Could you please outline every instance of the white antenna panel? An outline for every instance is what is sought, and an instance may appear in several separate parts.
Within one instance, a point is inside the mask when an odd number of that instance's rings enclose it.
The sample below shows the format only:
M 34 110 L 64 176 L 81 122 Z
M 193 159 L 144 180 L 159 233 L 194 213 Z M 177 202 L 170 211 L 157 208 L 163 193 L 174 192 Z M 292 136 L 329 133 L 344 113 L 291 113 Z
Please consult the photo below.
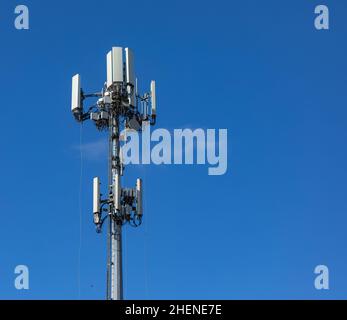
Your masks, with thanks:
M 113 83 L 113 73 L 112 56 L 112 51 L 109 51 L 107 55 L 107 88 L 109 88 Z
M 76 75 L 72 77 L 72 91 L 71 106 L 71 110 L 74 111 L 78 109 L 81 109 L 81 79 L 79 74 L 76 74 Z
M 98 177 L 95 177 L 93 180 L 93 213 L 100 213 L 100 182 Z
M 134 88 L 136 80 L 135 81 L 134 66 L 134 56 L 132 50 L 128 48 L 125 48 L 126 64 L 126 82 L 129 87 L 128 88 L 128 92 L 130 95 L 130 105 L 135 106 L 136 102 L 135 97 L 135 92 Z
M 133 86 L 135 85 L 135 81 L 134 66 L 134 57 L 133 52 L 131 49 L 127 48 L 125 48 L 126 60 L 126 80 L 127 84 L 129 84 Z
M 113 47 L 112 50 L 112 68 L 113 72 L 112 73 L 113 83 L 118 82 L 122 82 L 124 81 L 123 72 L 123 48 L 121 47 Z

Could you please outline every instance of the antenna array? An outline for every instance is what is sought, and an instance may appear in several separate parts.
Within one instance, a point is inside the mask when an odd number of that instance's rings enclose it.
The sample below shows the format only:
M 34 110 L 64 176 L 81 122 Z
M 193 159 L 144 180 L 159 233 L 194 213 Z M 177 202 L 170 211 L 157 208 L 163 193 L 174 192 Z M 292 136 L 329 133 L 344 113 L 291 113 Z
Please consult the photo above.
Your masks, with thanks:
M 122 128 L 140 131 L 144 122 L 148 122 L 153 126 L 156 122 L 156 86 L 155 81 L 151 81 L 150 92 L 139 95 L 134 69 L 134 56 L 131 48 L 113 47 L 107 55 L 107 78 L 101 91 L 96 93 L 85 93 L 81 87 L 81 77 L 77 73 L 72 79 L 72 91 L 71 110 L 77 122 L 82 122 L 90 119 L 94 122 L 98 130 L 109 130 L 109 173 L 108 196 L 103 199 L 100 190 L 100 179 L 96 176 L 93 181 L 93 219 L 98 232 L 101 232 L 102 227 L 107 218 L 109 222 L 108 235 L 109 246 L 107 270 L 107 300 L 123 300 L 122 263 L 122 226 L 126 224 L 136 227 L 142 224 L 143 208 L 142 204 L 143 194 L 142 179 L 137 179 L 135 188 L 121 188 L 121 177 L 124 172 L 124 166 L 122 162 L 120 151 L 120 132 Z M 85 109 L 84 105 L 87 98 L 97 98 L 97 102 Z

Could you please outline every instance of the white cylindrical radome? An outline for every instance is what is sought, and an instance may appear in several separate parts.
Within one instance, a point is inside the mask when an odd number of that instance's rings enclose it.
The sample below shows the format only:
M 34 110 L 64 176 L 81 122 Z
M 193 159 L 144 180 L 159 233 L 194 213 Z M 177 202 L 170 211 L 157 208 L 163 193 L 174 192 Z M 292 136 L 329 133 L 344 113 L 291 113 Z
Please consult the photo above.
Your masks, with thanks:
M 79 74 L 76 74 L 76 75 L 72 77 L 72 86 L 71 105 L 71 111 L 74 112 L 80 109 L 81 109 L 81 78 Z
M 143 197 L 143 192 L 142 179 L 137 179 L 136 188 L 136 200 L 137 206 L 136 211 L 137 209 L 137 214 L 138 216 L 142 216 L 143 214 L 143 203 L 142 205 Z
M 100 181 L 99 177 L 95 177 L 93 180 L 93 214 L 100 213 Z

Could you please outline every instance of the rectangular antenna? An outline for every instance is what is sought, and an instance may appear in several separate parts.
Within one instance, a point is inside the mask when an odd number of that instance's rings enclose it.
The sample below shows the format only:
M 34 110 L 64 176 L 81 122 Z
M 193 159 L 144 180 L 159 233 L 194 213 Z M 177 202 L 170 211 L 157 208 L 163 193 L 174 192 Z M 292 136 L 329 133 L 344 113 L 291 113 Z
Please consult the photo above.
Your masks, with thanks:
M 157 108 L 156 103 L 156 83 L 155 81 L 151 81 L 151 99 L 152 111 L 152 115 L 156 115 L 156 106 Z
M 142 197 L 143 199 L 142 181 L 141 179 L 137 179 L 136 187 L 136 191 L 137 207 L 136 206 L 137 214 L 138 216 L 142 216 L 143 214 Z
M 125 48 L 126 64 L 126 82 L 128 86 L 128 92 L 130 95 L 130 105 L 134 107 L 136 103 L 135 98 L 135 87 L 134 89 L 135 83 L 134 64 L 134 58 L 132 50 L 128 48 Z
M 113 83 L 118 82 L 122 82 L 124 81 L 123 72 L 123 48 L 121 47 L 113 47 L 112 50 L 112 77 Z
M 109 51 L 107 55 L 107 88 L 109 88 L 113 83 L 113 73 L 112 56 L 112 51 Z
M 95 177 L 93 180 L 93 214 L 100 213 L 100 182 L 99 177 Z
M 135 85 L 135 81 L 134 66 L 134 58 L 132 50 L 128 48 L 125 48 L 126 62 L 126 80 L 127 84 L 129 84 L 133 86 Z
M 81 109 L 81 79 L 79 74 L 76 74 L 76 75 L 72 77 L 72 92 L 71 105 L 71 109 L 73 112 L 79 110 L 77 109 Z

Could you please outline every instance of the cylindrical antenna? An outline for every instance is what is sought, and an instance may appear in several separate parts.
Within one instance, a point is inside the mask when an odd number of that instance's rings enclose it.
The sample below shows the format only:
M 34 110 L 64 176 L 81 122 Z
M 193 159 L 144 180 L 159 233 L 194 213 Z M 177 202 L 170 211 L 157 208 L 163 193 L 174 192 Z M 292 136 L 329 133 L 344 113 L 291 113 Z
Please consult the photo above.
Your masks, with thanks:
M 82 109 L 81 104 L 81 78 L 79 74 L 76 74 L 72 79 L 72 86 L 71 105 L 71 111 L 74 112 L 80 111 Z
M 152 115 L 156 115 L 156 83 L 153 79 L 151 82 L 151 99 L 152 111 Z
M 138 217 L 143 215 L 143 207 L 142 202 L 143 194 L 142 179 L 137 179 L 136 188 L 136 193 L 137 205 L 136 209 Z
M 93 180 L 93 213 L 95 214 L 99 214 L 100 212 L 100 182 L 99 177 L 95 177 Z

